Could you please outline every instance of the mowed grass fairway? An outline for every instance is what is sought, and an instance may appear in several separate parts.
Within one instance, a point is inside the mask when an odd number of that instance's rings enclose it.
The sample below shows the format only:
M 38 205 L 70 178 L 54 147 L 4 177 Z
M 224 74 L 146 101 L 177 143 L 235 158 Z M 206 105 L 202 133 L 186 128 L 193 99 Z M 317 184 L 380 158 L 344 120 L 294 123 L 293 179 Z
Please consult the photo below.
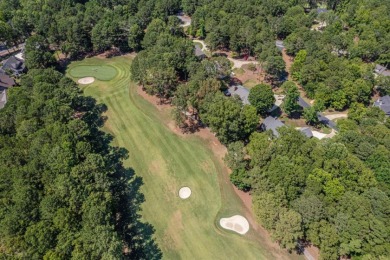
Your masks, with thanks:
M 261 244 L 262 238 L 255 232 L 251 230 L 244 236 L 221 229 L 218 224 L 220 217 L 229 217 L 236 214 L 245 214 L 242 204 L 224 175 L 221 165 L 201 138 L 191 135 L 181 137 L 170 130 L 166 125 L 170 115 L 157 109 L 137 93 L 137 86 L 131 82 L 129 71 L 132 57 L 126 56 L 109 59 L 92 58 L 70 64 L 68 71 L 85 64 L 106 65 L 115 67 L 118 73 L 113 80 L 106 82 L 96 81 L 90 85 L 83 87 L 86 95 L 90 95 L 108 106 L 105 130 L 115 136 L 115 145 L 125 147 L 129 152 L 129 158 L 125 163 L 127 167 L 132 167 L 137 175 L 142 177 L 144 182 L 142 189 L 146 199 L 141 213 L 144 219 L 156 228 L 155 235 L 157 242 L 162 250 L 165 259 L 275 259 L 270 249 Z M 178 192 L 181 186 L 188 186 L 193 190 L 190 198 L 182 201 L 178 196 Z M 284 259 L 287 255 L 282 253 Z
M 92 61 L 94 60 L 89 60 L 91 63 L 86 62 L 82 65 L 76 66 L 69 70 L 69 75 L 74 78 L 93 77 L 96 79 L 103 81 L 108 81 L 113 79 L 117 74 L 117 69 L 114 67 L 106 65 L 97 65 Z

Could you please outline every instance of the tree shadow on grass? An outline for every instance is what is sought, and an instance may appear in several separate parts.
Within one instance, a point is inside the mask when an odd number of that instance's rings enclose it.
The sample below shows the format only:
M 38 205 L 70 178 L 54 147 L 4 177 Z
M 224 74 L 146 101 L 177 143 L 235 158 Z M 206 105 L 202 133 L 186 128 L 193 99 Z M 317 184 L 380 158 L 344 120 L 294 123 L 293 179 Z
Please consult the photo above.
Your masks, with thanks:
M 141 220 L 141 216 L 139 213 L 141 209 L 141 204 L 145 201 L 145 197 L 140 191 L 141 186 L 144 184 L 142 177 L 136 176 L 134 170 L 130 168 L 123 168 L 122 172 L 121 185 L 123 185 L 126 192 L 121 194 L 121 198 L 119 202 L 119 208 L 120 210 L 117 215 L 117 231 L 123 235 L 124 247 L 124 256 L 128 259 L 162 259 L 162 252 L 155 241 L 154 237 L 155 229 L 150 223 L 146 223 Z

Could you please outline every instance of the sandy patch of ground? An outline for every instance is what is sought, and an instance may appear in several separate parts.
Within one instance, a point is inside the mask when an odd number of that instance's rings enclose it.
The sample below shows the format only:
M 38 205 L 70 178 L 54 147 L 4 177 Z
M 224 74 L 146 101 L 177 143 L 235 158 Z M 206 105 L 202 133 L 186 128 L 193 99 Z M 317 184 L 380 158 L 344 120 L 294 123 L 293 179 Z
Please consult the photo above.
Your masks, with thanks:
M 338 114 L 331 114 L 325 115 L 324 113 L 324 116 L 328 118 L 330 120 L 332 120 L 340 118 L 347 118 L 348 116 L 348 114 L 346 113 L 340 113 Z
M 315 137 L 321 140 L 322 139 L 326 137 L 327 135 L 328 134 L 321 133 L 317 131 L 312 131 L 314 137 Z
M 81 84 L 85 85 L 93 83 L 95 80 L 95 78 L 93 77 L 83 77 L 85 78 L 80 78 L 78 81 L 79 84 Z
M 179 197 L 182 199 L 186 199 L 190 197 L 192 192 L 190 188 L 188 187 L 182 187 L 179 191 Z
M 249 223 L 245 217 L 238 215 L 236 215 L 229 218 L 221 218 L 220 220 L 220 224 L 224 229 L 231 230 L 243 235 L 247 233 L 249 230 Z
M 326 137 L 327 138 L 333 138 L 336 134 L 337 132 L 333 129 L 332 128 L 331 133 L 327 134 Z
M 180 19 L 181 23 L 180 26 L 182 27 L 186 27 L 191 25 L 191 17 L 190 17 L 186 15 L 180 14 L 176 16 Z
M 253 64 L 257 65 L 258 63 L 257 61 L 239 60 L 228 57 L 228 58 L 233 64 L 233 65 L 232 69 L 236 68 L 240 68 L 245 65 Z

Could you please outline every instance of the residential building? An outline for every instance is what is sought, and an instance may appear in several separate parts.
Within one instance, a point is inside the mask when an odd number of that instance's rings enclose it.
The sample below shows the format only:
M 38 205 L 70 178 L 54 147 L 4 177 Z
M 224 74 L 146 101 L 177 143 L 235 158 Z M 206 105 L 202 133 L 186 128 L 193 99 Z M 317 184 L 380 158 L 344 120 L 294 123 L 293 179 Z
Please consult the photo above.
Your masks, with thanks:
M 207 56 L 206 55 L 198 45 L 195 45 L 195 56 L 201 59 L 207 58 Z
M 240 85 L 235 85 L 230 87 L 229 87 L 227 91 L 225 91 L 225 95 L 229 96 L 233 96 L 235 95 L 239 96 L 239 97 L 242 101 L 244 105 L 249 105 L 250 103 L 248 99 L 249 94 L 249 90 L 246 88 Z
M 4 71 L 8 72 L 8 71 L 12 73 L 13 75 L 18 76 L 25 72 L 26 66 L 25 68 L 24 60 L 20 59 L 15 56 L 12 56 L 4 62 L 1 68 Z
M 376 65 L 374 70 L 377 75 L 388 76 L 390 76 L 390 70 L 389 70 L 385 67 L 381 65 L 378 64 Z
M 276 118 L 269 116 L 267 118 L 266 117 L 262 123 L 261 128 L 264 131 L 271 130 L 274 136 L 279 137 L 279 133 L 277 129 L 286 125 L 281 121 Z
M 380 108 L 383 112 L 384 111 L 387 116 L 390 116 L 390 96 L 388 95 L 381 97 L 376 101 L 375 101 L 373 105 Z

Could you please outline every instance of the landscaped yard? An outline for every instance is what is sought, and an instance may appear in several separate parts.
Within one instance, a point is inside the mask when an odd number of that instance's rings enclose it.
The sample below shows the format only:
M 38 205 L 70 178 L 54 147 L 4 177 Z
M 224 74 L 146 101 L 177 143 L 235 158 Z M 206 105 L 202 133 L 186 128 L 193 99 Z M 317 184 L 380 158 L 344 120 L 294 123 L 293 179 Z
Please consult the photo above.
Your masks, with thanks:
M 82 88 L 87 93 L 108 106 L 107 114 L 108 118 L 104 129 L 114 135 L 114 143 L 119 146 L 124 147 L 129 150 L 129 158 L 125 163 L 127 167 L 132 167 L 137 175 L 142 177 L 144 182 L 142 189 L 145 196 L 142 214 L 145 220 L 151 223 L 156 228 L 155 237 L 166 259 L 289 259 L 289 255 L 283 251 L 274 249 L 265 245 L 264 238 L 252 229 L 244 236 L 220 228 L 218 224 L 220 218 L 240 214 L 244 215 L 245 210 L 241 201 L 237 196 L 228 180 L 221 164 L 201 138 L 191 135 L 184 137 L 177 135 L 166 126 L 166 122 L 171 119 L 169 113 L 157 109 L 137 93 L 137 86 L 131 82 L 129 73 L 131 61 L 131 57 L 127 56 L 110 59 L 93 58 L 71 64 L 68 69 L 69 75 L 76 77 L 73 71 L 78 71 L 80 66 L 92 64 L 100 68 L 113 68 L 117 71 L 117 75 L 109 81 L 97 81 Z M 191 197 L 185 200 L 178 198 L 178 191 L 183 186 L 189 186 L 192 191 Z M 82 76 L 94 76 L 93 72 L 89 75 L 86 69 Z

